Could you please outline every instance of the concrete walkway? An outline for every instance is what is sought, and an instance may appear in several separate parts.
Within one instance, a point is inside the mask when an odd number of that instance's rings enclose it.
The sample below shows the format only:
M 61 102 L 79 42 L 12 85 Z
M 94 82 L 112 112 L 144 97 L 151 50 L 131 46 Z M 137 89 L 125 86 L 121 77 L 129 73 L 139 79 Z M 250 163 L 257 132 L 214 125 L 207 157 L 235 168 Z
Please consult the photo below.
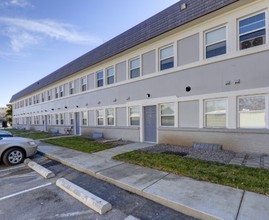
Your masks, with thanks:
M 135 143 L 122 146 L 91 154 L 80 152 L 44 143 L 40 143 L 38 150 L 48 157 L 78 170 L 109 182 L 129 191 L 135 193 L 152 200 L 186 214 L 201 219 L 218 219 L 233 220 L 237 219 L 242 220 L 268 219 L 269 213 L 269 197 L 267 196 L 241 190 L 233 188 L 201 181 L 197 181 L 189 178 L 135 165 L 113 160 L 112 157 L 118 154 L 150 146 L 150 144 L 140 143 Z

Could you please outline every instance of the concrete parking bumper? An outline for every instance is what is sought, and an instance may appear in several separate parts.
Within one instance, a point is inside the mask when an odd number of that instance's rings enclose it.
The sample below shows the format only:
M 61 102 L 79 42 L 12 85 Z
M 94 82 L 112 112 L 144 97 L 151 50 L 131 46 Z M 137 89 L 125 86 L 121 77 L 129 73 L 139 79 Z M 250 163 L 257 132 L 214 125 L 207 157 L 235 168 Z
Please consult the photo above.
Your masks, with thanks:
M 26 160 L 28 161 L 23 162 L 26 164 L 32 169 L 38 173 L 42 176 L 47 179 L 55 177 L 55 174 L 51 171 L 34 162 L 28 159 Z
M 63 178 L 61 178 L 56 181 L 56 185 L 72 196 L 77 199 L 81 202 L 87 206 L 100 214 L 104 214 L 112 209 L 112 205 L 106 201 L 85 190 L 82 188 Z

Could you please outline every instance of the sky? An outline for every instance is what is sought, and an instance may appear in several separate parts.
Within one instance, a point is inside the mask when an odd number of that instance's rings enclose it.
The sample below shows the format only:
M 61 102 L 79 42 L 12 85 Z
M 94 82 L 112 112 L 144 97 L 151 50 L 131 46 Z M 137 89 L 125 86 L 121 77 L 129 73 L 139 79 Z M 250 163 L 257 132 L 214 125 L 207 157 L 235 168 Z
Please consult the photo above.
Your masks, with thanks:
M 0 74 L 1 78 L 0 107 L 5 107 L 9 102 L 12 96 L 23 89 L 75 59 L 100 45 L 173 4 L 180 0 L 0 0 Z

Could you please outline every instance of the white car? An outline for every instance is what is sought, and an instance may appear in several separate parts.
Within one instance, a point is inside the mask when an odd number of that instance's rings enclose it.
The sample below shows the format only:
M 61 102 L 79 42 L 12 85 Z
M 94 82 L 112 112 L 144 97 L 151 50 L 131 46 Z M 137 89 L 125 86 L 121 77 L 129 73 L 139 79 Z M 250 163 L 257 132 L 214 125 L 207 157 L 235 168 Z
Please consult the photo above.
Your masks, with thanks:
M 4 164 L 9 165 L 16 165 L 24 161 L 24 159 L 33 155 L 37 152 L 37 146 L 38 146 L 37 142 L 31 139 L 18 137 L 0 137 L 0 159 Z

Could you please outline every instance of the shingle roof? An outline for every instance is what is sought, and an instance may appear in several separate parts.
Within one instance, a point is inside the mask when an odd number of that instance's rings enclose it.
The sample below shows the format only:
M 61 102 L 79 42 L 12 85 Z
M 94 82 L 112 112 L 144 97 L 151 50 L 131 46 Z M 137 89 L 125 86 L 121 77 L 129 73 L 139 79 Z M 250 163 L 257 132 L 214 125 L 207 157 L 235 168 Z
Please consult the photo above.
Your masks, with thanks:
M 89 52 L 74 60 L 50 74 L 29 86 L 11 97 L 10 102 L 13 102 L 23 97 L 40 89 L 64 78 L 84 69 L 96 64 L 122 52 L 158 36 L 194 20 L 227 6 L 240 0 L 181 0 L 181 1 L 171 6 L 157 14 L 112 39 Z M 184 10 L 180 11 L 180 5 L 185 2 L 188 7 Z

